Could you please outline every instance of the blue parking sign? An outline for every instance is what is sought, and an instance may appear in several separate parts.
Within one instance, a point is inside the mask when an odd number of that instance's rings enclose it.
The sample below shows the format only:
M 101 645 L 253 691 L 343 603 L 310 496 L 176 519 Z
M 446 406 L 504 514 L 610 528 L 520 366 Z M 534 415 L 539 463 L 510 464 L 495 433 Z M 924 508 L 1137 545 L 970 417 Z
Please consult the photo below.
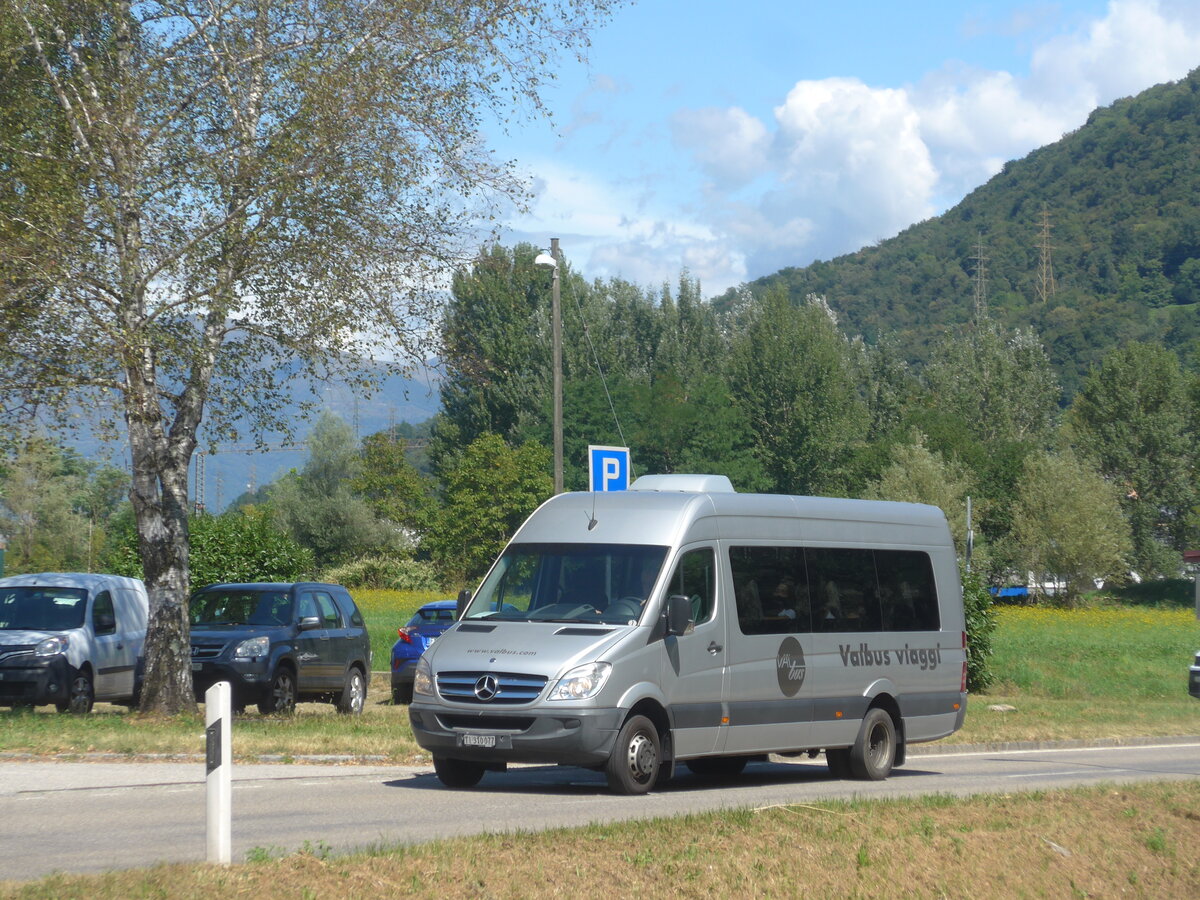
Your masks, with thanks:
M 591 491 L 620 491 L 628 489 L 630 481 L 630 453 L 629 448 L 589 445 L 588 450 L 589 472 L 589 486 Z

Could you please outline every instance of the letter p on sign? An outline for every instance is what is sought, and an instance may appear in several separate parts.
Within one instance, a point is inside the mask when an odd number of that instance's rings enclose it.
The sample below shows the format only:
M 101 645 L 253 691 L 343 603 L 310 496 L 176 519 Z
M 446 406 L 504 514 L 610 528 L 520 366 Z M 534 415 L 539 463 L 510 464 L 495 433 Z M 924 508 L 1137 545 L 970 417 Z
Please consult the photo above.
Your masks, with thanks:
M 628 488 L 630 480 L 630 452 L 628 448 L 589 445 L 588 449 L 589 469 L 589 490 L 594 491 L 622 491 Z

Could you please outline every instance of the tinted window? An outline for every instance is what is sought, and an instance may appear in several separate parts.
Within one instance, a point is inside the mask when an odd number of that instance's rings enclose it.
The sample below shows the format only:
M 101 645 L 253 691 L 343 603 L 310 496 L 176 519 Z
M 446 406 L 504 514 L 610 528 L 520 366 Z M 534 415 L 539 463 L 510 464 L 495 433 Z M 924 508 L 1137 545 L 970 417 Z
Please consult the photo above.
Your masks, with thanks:
M 715 553 L 710 547 L 686 552 L 679 560 L 667 586 L 667 596 L 680 595 L 688 597 L 691 603 L 693 620 L 697 623 L 707 622 L 712 616 L 715 608 L 715 586 L 716 582 L 715 561 Z
M 325 592 L 318 592 L 314 594 L 322 627 L 331 629 L 341 627 L 341 620 L 336 606 L 331 595 Z
M 93 602 L 93 630 L 96 635 L 104 635 L 115 634 L 116 630 L 115 612 L 111 594 L 107 591 L 103 591 L 96 596 Z
M 455 610 L 450 609 L 423 608 L 418 610 L 408 622 L 406 627 L 414 627 L 426 624 L 448 624 L 454 622 Z
M 743 634 L 772 634 L 792 632 L 853 632 L 937 630 L 941 626 L 932 564 L 927 553 L 915 551 L 757 546 L 734 546 L 728 550 L 739 624 Z
M 935 585 L 931 562 L 927 554 L 909 551 L 876 550 L 875 555 L 884 630 L 905 631 L 930 631 L 940 629 L 940 620 Z
M 810 627 L 810 603 L 804 549 L 799 547 L 742 547 L 730 547 L 730 563 L 734 584 L 739 626 L 743 634 L 770 634 L 807 632 Z
M 348 593 L 342 593 L 334 592 L 334 598 L 342 614 L 343 619 L 348 621 L 355 626 L 362 626 L 364 621 L 360 611 Z
M 286 591 L 253 589 L 216 589 L 200 591 L 191 598 L 189 612 L 192 625 L 230 625 L 234 624 L 275 625 L 290 624 L 292 620 L 292 601 Z
M 312 618 L 319 618 L 319 612 L 315 597 L 312 593 L 303 593 L 299 600 L 298 619 Z
M 879 631 L 881 620 L 873 551 L 857 549 L 807 548 L 805 554 L 808 565 L 811 590 L 815 599 L 814 631 Z

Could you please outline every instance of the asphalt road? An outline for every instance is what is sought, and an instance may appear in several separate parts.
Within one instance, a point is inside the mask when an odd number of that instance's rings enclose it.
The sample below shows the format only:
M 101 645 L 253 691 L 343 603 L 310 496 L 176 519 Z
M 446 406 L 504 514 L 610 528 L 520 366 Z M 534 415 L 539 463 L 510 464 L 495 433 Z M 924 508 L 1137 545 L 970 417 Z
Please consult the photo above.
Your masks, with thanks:
M 242 861 L 250 851 L 291 852 L 306 846 L 340 851 L 488 831 L 529 830 L 742 807 L 757 807 L 832 799 L 909 796 L 934 793 L 960 795 L 1200 777 L 1200 737 L 1121 747 L 1065 747 L 996 751 L 925 747 L 883 783 L 831 780 L 823 761 L 754 763 L 734 782 L 714 786 L 684 772 L 665 789 L 638 798 L 609 794 L 603 775 L 580 769 L 534 766 L 487 774 L 477 788 L 459 791 L 444 789 L 429 768 L 340 765 L 235 765 L 233 769 L 233 860 Z M 157 862 L 204 861 L 206 850 L 206 791 L 204 762 L 171 763 L 0 761 L 0 879 L 28 880 L 59 871 L 80 873 L 149 866 Z

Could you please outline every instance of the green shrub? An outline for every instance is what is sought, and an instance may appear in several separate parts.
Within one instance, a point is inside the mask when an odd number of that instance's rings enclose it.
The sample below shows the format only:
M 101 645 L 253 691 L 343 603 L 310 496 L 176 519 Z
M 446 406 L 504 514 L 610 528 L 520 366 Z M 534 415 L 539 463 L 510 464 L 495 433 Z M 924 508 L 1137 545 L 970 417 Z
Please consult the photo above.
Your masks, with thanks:
M 355 588 L 386 589 L 402 591 L 438 591 L 439 585 L 434 567 L 429 563 L 406 558 L 386 556 L 373 556 L 359 558 L 325 570 L 322 576 L 325 580 Z
M 996 615 L 991 595 L 979 574 L 962 572 L 963 598 L 967 636 L 967 691 L 976 692 L 983 691 L 994 682 L 995 676 L 991 666 L 993 632 L 996 628 Z
M 1195 604 L 1195 581 L 1191 579 L 1175 579 L 1155 579 L 1145 580 L 1139 583 L 1130 583 L 1110 588 L 1106 587 L 1103 593 L 1110 595 L 1123 604 L 1188 608 Z
M 218 516 L 202 514 L 190 517 L 190 583 L 193 589 L 220 582 L 295 581 L 311 578 L 315 567 L 312 553 L 298 544 L 284 531 L 275 525 L 268 511 L 255 507 L 244 507 Z M 131 517 L 122 524 L 123 532 L 106 561 L 111 572 L 142 578 L 143 574 L 137 543 L 137 537 Z

